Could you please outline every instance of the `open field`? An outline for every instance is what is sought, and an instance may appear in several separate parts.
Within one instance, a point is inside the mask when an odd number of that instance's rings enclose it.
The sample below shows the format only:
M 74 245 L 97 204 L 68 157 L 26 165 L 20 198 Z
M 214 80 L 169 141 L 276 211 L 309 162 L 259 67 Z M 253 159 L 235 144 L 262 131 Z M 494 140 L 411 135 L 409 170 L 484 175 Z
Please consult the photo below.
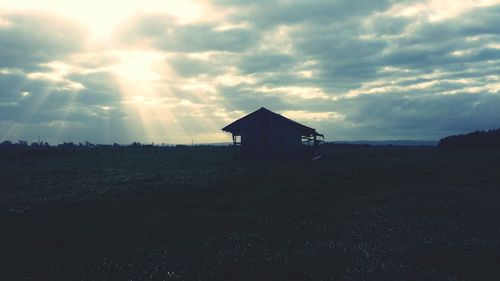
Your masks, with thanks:
M 279 162 L 242 161 L 235 158 L 228 147 L 192 147 L 172 148 L 161 152 L 128 150 L 92 151 L 78 150 L 55 153 L 0 152 L 0 280 L 500 280 L 500 151 L 444 151 L 433 148 L 406 147 L 360 147 L 327 145 L 322 147 L 325 157 L 319 161 Z

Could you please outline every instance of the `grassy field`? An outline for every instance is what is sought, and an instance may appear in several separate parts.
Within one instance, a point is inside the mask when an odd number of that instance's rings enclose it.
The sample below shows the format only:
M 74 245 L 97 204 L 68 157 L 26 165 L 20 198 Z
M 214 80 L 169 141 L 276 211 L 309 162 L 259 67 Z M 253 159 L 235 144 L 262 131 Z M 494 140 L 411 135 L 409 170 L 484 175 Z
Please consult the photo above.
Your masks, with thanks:
M 443 151 L 432 148 L 329 146 L 323 146 L 324 159 L 316 161 L 282 162 L 242 161 L 234 158 L 231 149 L 222 147 L 194 147 L 172 148 L 161 152 L 128 150 L 91 151 L 79 150 L 60 152 L 0 152 L 0 280 L 500 280 L 500 151 Z

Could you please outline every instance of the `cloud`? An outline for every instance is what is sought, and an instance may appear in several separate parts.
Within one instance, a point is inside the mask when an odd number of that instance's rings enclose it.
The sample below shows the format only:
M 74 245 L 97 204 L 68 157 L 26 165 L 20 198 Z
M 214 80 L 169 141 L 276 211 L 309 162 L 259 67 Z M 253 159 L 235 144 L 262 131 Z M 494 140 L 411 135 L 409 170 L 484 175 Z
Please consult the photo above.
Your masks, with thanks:
M 286 71 L 286 68 L 293 66 L 294 62 L 294 58 L 289 55 L 282 54 L 262 53 L 257 53 L 253 54 L 243 55 L 239 64 L 238 63 L 238 68 L 241 72 L 245 74 L 249 74 L 259 72 L 278 72 Z
M 206 75 L 215 76 L 224 72 L 227 67 L 228 60 L 230 60 L 227 55 L 220 55 L 214 54 L 206 56 L 200 57 L 194 56 L 190 56 L 182 53 L 173 55 L 168 58 L 166 63 L 173 68 L 176 73 L 181 76 L 187 77 L 201 75 Z
M 215 1 L 223 5 L 233 5 L 240 8 L 239 12 L 234 14 L 231 20 L 240 21 L 249 21 L 262 28 L 279 25 L 291 25 L 305 23 L 312 23 L 320 25 L 333 22 L 341 22 L 356 17 L 367 15 L 387 7 L 391 1 L 345 0 L 339 0 L 335 1 L 323 0 L 313 2 L 301 0 L 294 0 L 290 1 Z
M 259 92 L 251 88 L 242 88 L 241 85 L 231 87 L 223 86 L 219 87 L 218 92 L 224 97 L 224 101 L 223 107 L 228 110 L 233 111 L 251 112 L 263 106 L 264 106 L 272 110 L 281 111 L 293 107 L 293 105 L 276 95 Z
M 5 24 L 0 25 L 0 68 L 14 68 L 33 69 L 40 63 L 63 59 L 67 56 L 82 50 L 85 46 L 85 39 L 88 31 L 80 24 L 74 21 L 56 15 L 36 12 L 37 11 L 27 11 L 25 12 L 0 13 L 0 18 Z
M 27 139 L 31 141 L 37 136 L 41 136 L 44 140 L 53 143 L 64 141 L 82 141 L 86 139 L 102 142 L 113 142 L 119 138 L 127 140 L 127 131 L 124 120 L 130 114 L 124 111 L 122 104 L 122 95 L 115 81 L 115 74 L 107 70 L 97 70 L 110 61 L 76 64 L 73 60 L 74 56 L 83 53 L 72 53 L 76 50 L 71 49 L 71 59 L 62 57 L 58 54 L 51 56 L 47 53 L 37 61 L 31 61 L 27 63 L 21 61 L 9 68 L 4 68 L 0 74 L 0 139 Z M 65 61 L 53 61 L 59 59 Z
M 498 125 L 499 114 L 492 109 L 500 104 L 500 95 L 486 93 L 476 94 L 461 93 L 452 96 L 438 95 L 430 95 L 418 96 L 394 94 L 366 96 L 342 103 L 346 108 L 350 108 L 349 115 L 345 118 L 346 123 L 355 125 L 354 131 L 363 131 L 374 136 L 378 135 L 382 138 L 394 138 L 399 139 L 407 137 L 418 139 L 435 139 L 454 132 L 467 131 L 492 128 Z
M 239 52 L 244 51 L 255 42 L 256 35 L 245 28 L 241 28 L 219 29 L 217 25 L 205 23 L 199 24 L 178 24 L 174 18 L 161 14 L 142 14 L 130 20 L 120 29 L 116 38 L 117 42 L 128 46 L 147 47 L 155 48 L 166 51 L 187 53 L 192 52 L 218 51 Z

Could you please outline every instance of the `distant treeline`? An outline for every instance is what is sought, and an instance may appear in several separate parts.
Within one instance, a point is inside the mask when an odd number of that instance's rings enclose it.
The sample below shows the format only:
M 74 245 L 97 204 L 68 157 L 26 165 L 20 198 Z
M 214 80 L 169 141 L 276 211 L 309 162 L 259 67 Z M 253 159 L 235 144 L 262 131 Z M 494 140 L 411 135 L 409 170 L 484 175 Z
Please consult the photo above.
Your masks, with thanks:
M 86 148 L 93 147 L 175 147 L 184 147 L 189 145 L 179 145 L 181 144 L 176 145 L 164 144 L 165 143 L 159 144 L 152 143 L 150 144 L 143 144 L 139 142 L 134 142 L 130 144 L 120 144 L 116 143 L 110 144 L 94 144 L 87 141 L 83 143 L 64 142 L 56 145 L 51 145 L 47 142 L 33 142 L 30 144 L 24 140 L 20 140 L 16 142 L 13 142 L 9 140 L 4 141 L 0 142 L 0 148 L 11 148 L 20 147 L 18 148 L 27 147 L 37 148 L 60 147 L 88 147 Z
M 66 142 L 55 145 L 50 145 L 46 142 L 34 142 L 30 144 L 25 141 L 19 141 L 15 142 L 7 141 L 0 141 L 0 158 L 11 157 L 30 157 L 36 155 L 75 155 L 75 153 L 93 154 L 98 155 L 102 154 L 127 155 L 131 153 L 185 153 L 189 154 L 195 151 L 218 151 L 230 148 L 227 146 L 214 146 L 202 144 L 188 145 L 184 145 L 154 144 L 156 143 L 143 144 L 139 142 L 134 142 L 130 144 L 93 144 L 89 142 L 81 143 Z
M 500 149 L 500 127 L 499 129 L 486 131 L 476 131 L 471 133 L 449 136 L 444 138 L 439 141 L 438 146 L 439 148 L 452 149 Z

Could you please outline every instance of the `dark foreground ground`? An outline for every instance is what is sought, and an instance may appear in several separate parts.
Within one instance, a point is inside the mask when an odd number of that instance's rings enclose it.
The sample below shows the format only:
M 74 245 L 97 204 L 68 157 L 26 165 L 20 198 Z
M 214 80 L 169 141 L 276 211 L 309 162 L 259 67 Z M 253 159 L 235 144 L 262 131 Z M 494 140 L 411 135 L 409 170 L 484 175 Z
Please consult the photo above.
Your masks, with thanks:
M 296 162 L 244 162 L 234 158 L 227 148 L 173 148 L 163 152 L 127 150 L 101 152 L 79 151 L 27 153 L 0 152 L 0 280 L 500 280 L 500 151 L 443 151 L 431 148 L 325 146 L 323 160 Z

